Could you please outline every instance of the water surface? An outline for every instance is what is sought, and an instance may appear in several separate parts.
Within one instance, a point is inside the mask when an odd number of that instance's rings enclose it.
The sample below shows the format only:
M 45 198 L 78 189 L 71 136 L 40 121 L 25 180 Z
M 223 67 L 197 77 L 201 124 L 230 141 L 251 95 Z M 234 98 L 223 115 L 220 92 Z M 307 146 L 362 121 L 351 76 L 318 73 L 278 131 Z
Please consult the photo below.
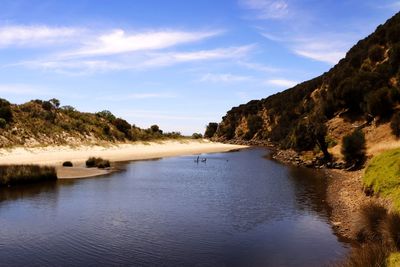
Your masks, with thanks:
M 0 189 L 0 266 L 6 266 L 275 266 L 323 266 L 342 257 L 347 252 L 348 244 L 342 242 L 334 235 L 328 222 L 329 208 L 325 203 L 326 186 L 323 174 L 313 170 L 294 168 L 279 164 L 264 157 L 269 151 L 262 149 L 248 149 L 237 152 L 202 155 L 208 162 L 196 164 L 193 160 L 195 156 L 169 158 L 149 161 L 140 161 L 122 164 L 126 170 L 108 176 L 89 179 L 62 181 L 34 186 Z

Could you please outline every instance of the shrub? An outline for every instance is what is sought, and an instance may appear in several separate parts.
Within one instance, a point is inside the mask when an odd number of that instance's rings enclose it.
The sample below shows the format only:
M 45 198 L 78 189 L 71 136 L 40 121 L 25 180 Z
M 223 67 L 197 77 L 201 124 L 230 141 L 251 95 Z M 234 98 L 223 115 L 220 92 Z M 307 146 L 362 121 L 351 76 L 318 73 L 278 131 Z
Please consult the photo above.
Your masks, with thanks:
M 73 167 L 73 163 L 71 161 L 67 161 L 63 163 L 62 166 L 65 167 Z
M 382 227 L 387 218 L 387 210 L 382 206 L 374 204 L 369 204 L 371 205 L 366 205 L 361 208 L 359 217 L 360 215 L 358 226 L 359 229 L 357 235 L 357 239 L 359 242 L 376 241 L 383 241 Z
M 204 136 L 200 133 L 193 133 L 192 135 L 192 139 L 202 139 L 203 137 Z
M 367 108 L 368 112 L 374 116 L 377 116 L 386 117 L 391 114 L 392 114 L 393 108 L 393 103 L 390 96 L 390 89 L 386 87 L 382 88 L 370 93 L 367 98 Z
M 57 176 L 56 169 L 53 167 L 48 166 L 30 165 L 7 165 L 3 166 L 0 166 L 0 186 L 22 184 L 29 183 L 33 183 L 43 181 L 57 180 Z
M 152 133 L 161 134 L 163 133 L 162 129 L 161 131 L 158 125 L 152 125 L 150 128 L 150 129 Z
M 110 122 L 112 122 L 116 120 L 116 118 L 111 112 L 107 110 L 102 110 L 104 111 L 98 112 L 97 111 L 96 115 L 109 121 Z
M 0 118 L 2 118 L 7 122 L 13 121 L 12 120 L 13 115 L 12 113 L 11 106 L 9 102 L 7 100 L 3 99 L 0 98 Z
M 210 122 L 207 126 L 204 135 L 205 138 L 212 138 L 216 132 L 218 127 L 218 123 L 212 122 Z
M 392 132 L 396 137 L 400 137 L 400 112 L 396 112 L 392 117 L 391 121 L 390 126 L 392 130 Z
M 263 124 L 263 120 L 260 116 L 256 115 L 249 115 L 247 119 L 247 123 L 248 131 L 245 135 L 245 139 L 249 140 L 253 138 L 256 133 L 262 128 Z
M 5 119 L 1 118 L 0 119 L 0 128 L 5 128 L 7 123 Z
M 383 60 L 384 58 L 384 50 L 381 46 L 377 45 L 373 45 L 369 50 L 369 58 L 374 62 L 378 62 Z
M 111 166 L 109 160 L 105 160 L 99 157 L 99 158 L 94 157 L 90 157 L 86 162 L 86 167 L 91 168 L 95 167 L 102 168 L 109 168 Z
M 355 130 L 354 132 L 349 135 L 343 137 L 341 153 L 342 153 L 347 164 L 349 166 L 353 165 L 358 167 L 364 163 L 366 158 L 366 143 L 364 133 L 360 130 Z
M 42 106 L 42 108 L 48 111 L 50 111 L 54 108 L 53 104 L 49 101 L 43 101 Z
M 125 120 L 120 118 L 118 118 L 113 121 L 114 126 L 121 132 L 125 134 L 125 136 L 129 138 L 130 136 L 131 125 Z

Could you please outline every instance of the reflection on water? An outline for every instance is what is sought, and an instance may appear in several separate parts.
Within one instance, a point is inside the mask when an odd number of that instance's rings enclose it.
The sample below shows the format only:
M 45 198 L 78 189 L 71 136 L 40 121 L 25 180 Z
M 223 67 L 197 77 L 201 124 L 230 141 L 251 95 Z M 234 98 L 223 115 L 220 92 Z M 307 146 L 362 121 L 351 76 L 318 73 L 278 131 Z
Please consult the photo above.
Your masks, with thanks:
M 37 186 L 10 188 L 0 191 L 0 265 L 13 266 L 23 265 L 54 266 L 84 265 L 89 266 L 133 265 L 138 266 L 321 266 L 341 257 L 347 250 L 348 245 L 339 241 L 328 224 L 329 208 L 325 203 L 326 186 L 322 173 L 311 170 L 291 168 L 263 158 L 265 149 L 250 149 L 238 152 L 205 155 L 207 163 L 193 163 L 194 156 L 135 162 L 121 164 L 125 171 L 101 178 L 65 181 Z

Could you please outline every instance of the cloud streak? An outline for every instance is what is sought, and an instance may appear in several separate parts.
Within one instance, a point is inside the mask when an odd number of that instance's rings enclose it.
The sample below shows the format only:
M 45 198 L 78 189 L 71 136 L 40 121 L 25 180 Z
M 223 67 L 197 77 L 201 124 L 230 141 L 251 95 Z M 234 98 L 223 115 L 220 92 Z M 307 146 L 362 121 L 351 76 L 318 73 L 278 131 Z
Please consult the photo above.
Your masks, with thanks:
M 240 82 L 252 80 L 252 77 L 247 76 L 235 75 L 229 73 L 219 74 L 208 73 L 204 75 L 200 78 L 201 83 L 202 82 L 207 82 L 220 83 L 218 82 L 225 83 Z
M 77 35 L 81 30 L 75 28 L 65 27 L 52 27 L 40 25 L 37 26 L 33 25 L 29 26 L 17 25 L 10 26 L 6 26 L 0 27 L 0 48 L 20 46 L 30 46 L 47 45 L 51 44 L 64 42 L 68 38 Z
M 108 34 L 104 34 L 94 38 L 95 39 L 85 43 L 82 48 L 63 54 L 64 57 L 80 57 L 103 56 L 134 52 L 141 51 L 158 50 L 189 43 L 197 42 L 202 40 L 220 35 L 223 31 L 195 32 L 173 31 L 174 30 L 166 31 L 153 31 L 140 33 L 130 34 L 121 29 L 117 29 Z
M 289 6 L 287 2 L 283 0 L 240 0 L 239 3 L 243 8 L 253 11 L 256 19 L 280 19 L 286 17 L 289 13 Z
M 290 80 L 284 79 L 269 79 L 271 80 L 267 80 L 266 83 L 272 85 L 285 88 L 290 88 L 298 84 L 298 82 Z

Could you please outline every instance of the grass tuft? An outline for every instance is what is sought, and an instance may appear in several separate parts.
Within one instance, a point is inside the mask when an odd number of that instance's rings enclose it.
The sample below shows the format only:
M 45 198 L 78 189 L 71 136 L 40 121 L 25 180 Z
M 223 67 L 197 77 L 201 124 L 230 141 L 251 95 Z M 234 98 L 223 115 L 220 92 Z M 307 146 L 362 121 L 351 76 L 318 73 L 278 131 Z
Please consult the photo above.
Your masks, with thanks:
M 30 165 L 5 165 L 0 167 L 0 187 L 3 186 L 22 184 L 39 182 L 44 181 L 56 180 L 57 176 L 56 169 L 53 167 L 48 166 Z

